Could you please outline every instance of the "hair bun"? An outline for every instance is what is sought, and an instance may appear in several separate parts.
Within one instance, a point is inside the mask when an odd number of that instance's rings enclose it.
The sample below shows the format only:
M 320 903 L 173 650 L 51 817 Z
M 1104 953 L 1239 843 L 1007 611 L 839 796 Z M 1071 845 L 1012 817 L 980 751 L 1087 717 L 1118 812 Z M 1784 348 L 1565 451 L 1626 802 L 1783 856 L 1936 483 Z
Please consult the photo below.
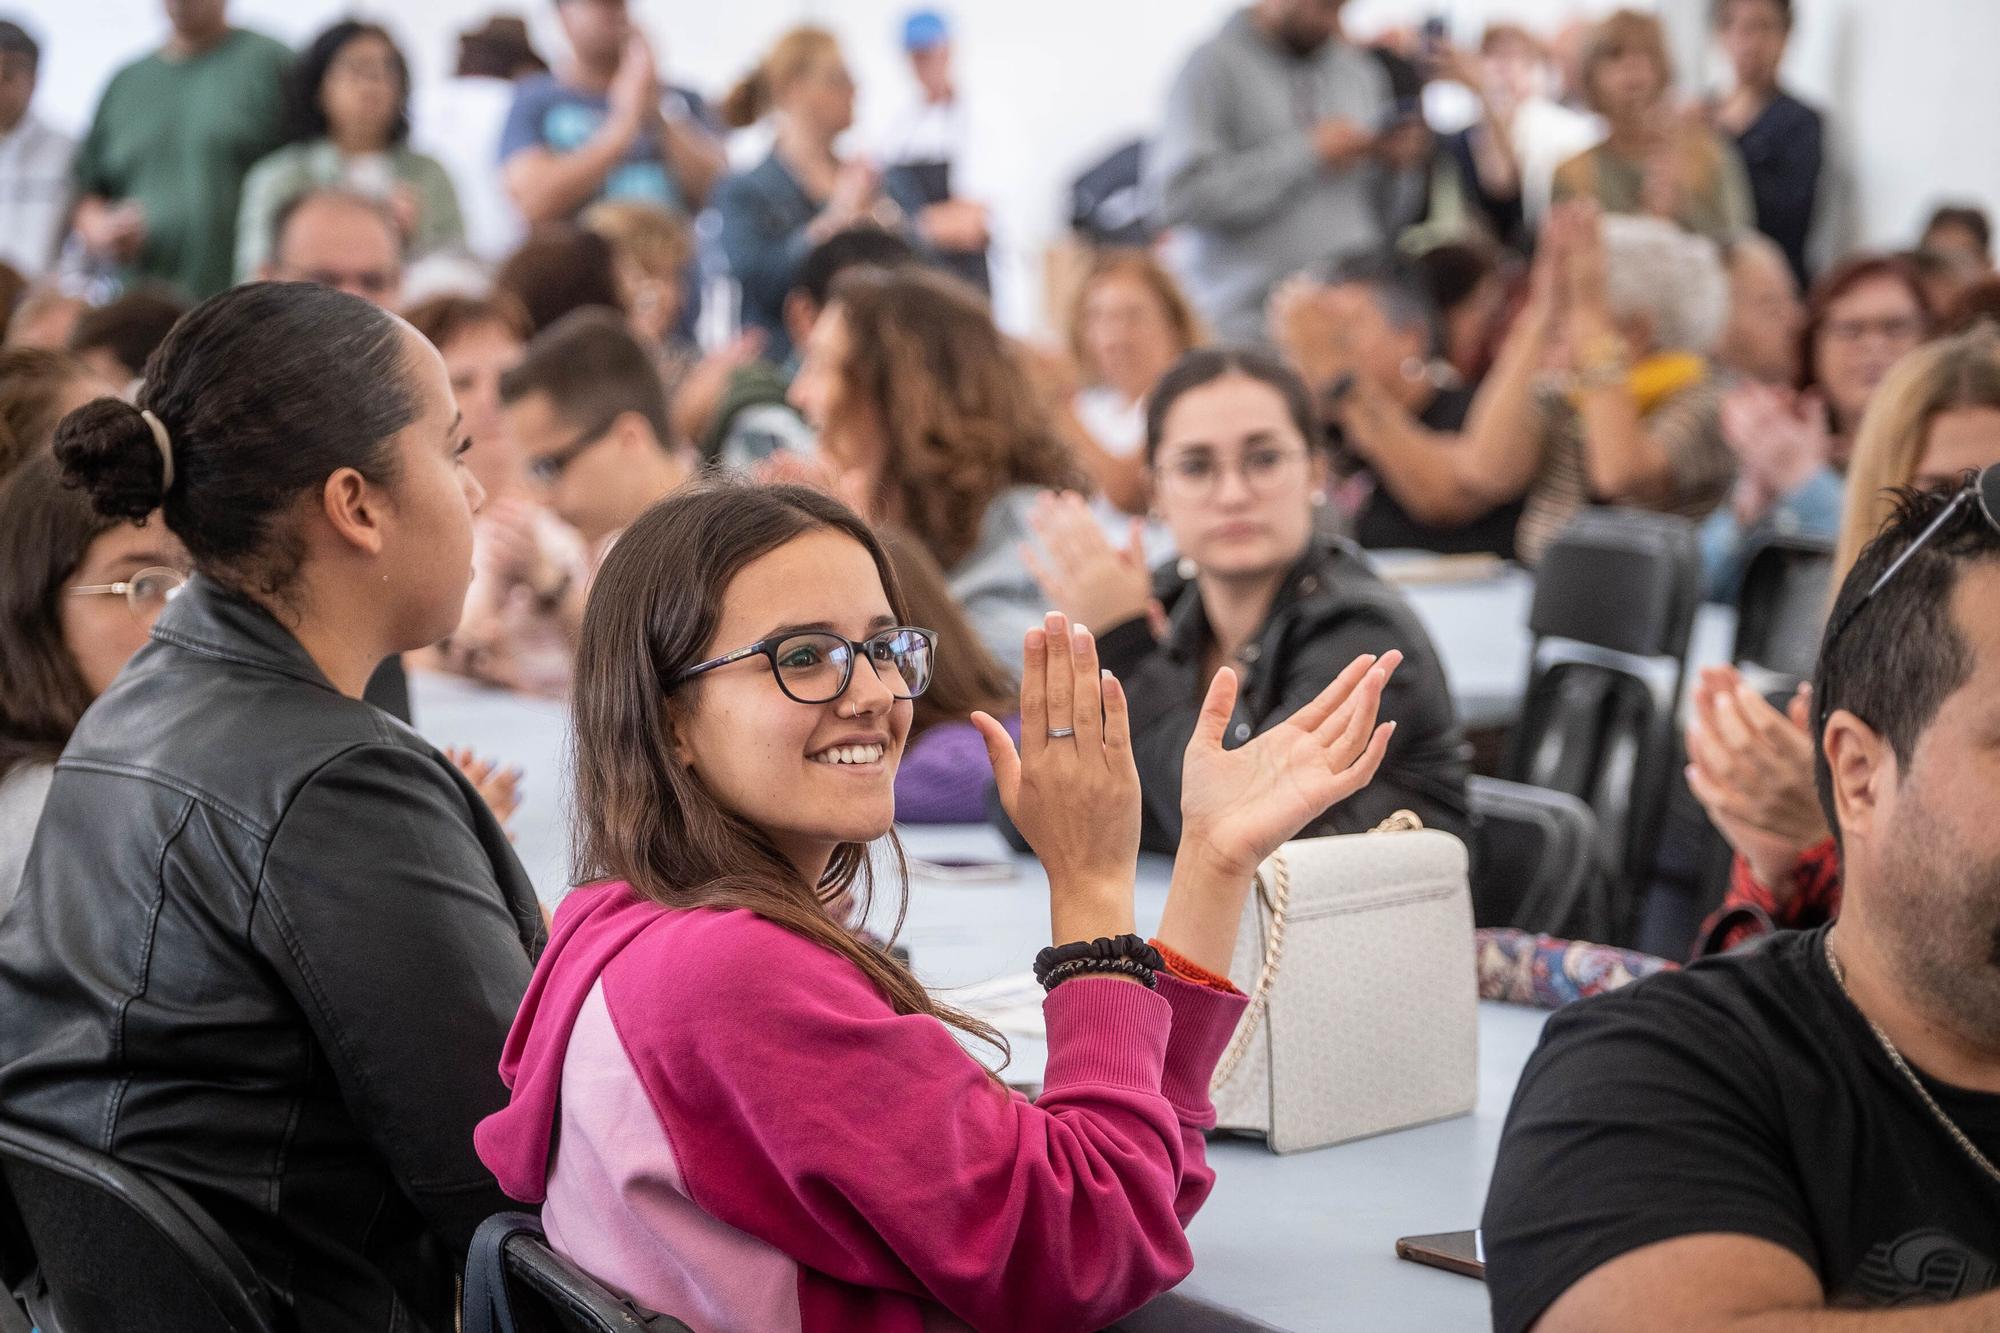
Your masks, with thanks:
M 120 399 L 102 396 L 69 413 L 59 424 L 52 443 L 66 483 L 85 491 L 97 512 L 108 518 L 140 520 L 162 507 L 165 461 L 150 427 L 138 408 Z

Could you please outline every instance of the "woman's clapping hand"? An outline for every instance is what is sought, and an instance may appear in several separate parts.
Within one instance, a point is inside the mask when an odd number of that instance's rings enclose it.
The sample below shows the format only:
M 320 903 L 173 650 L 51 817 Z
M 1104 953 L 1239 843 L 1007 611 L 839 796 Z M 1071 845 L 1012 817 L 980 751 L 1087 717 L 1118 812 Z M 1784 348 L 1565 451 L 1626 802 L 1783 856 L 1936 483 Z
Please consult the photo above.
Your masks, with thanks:
M 971 715 L 986 743 L 1003 808 L 1040 859 L 1048 877 L 1054 938 L 1058 943 L 1129 933 L 1133 927 L 1133 893 L 1140 833 L 1140 787 L 1132 751 L 1126 700 L 1117 680 L 1099 668 L 1094 637 L 1059 613 L 1050 613 L 1044 628 L 1027 632 L 1021 693 L 1021 745 L 1018 753 L 1001 723 L 983 712 Z
M 1182 854 L 1199 855 L 1218 867 L 1247 878 L 1272 852 L 1332 806 L 1365 787 L 1379 768 L 1395 724 L 1375 724 L 1382 692 L 1403 656 L 1395 650 L 1379 658 L 1367 654 L 1355 660 L 1321 693 L 1278 726 L 1233 750 L 1222 745 L 1239 689 L 1234 671 L 1226 668 L 1212 681 L 1184 761 Z
M 1133 519 L 1125 547 L 1115 547 L 1106 537 L 1086 501 L 1073 493 L 1044 493 L 1030 513 L 1030 522 L 1042 549 L 1023 544 L 1020 555 L 1052 604 L 1072 621 L 1101 634 L 1122 623 L 1148 615 L 1152 601 L 1150 577 L 1144 556 L 1141 524 Z

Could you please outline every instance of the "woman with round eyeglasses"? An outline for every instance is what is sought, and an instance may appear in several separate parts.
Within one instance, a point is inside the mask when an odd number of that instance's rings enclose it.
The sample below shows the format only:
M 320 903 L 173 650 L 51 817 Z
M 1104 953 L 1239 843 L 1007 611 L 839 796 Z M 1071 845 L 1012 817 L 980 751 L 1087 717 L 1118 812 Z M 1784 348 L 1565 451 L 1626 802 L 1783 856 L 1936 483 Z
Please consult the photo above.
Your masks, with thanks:
M 555 1249 L 648 1308 L 700 1312 L 704 1327 L 742 1329 L 1103 1328 L 1184 1278 L 1193 1262 L 1184 1229 L 1212 1185 L 1203 1143 L 1213 1066 L 1248 1002 L 1225 975 L 1255 867 L 1304 822 L 1368 782 L 1388 741 L 1375 711 L 1396 659 L 1359 658 L 1271 732 L 1244 747 L 1222 744 L 1236 679 L 1220 672 L 1184 757 L 1187 816 L 1173 883 L 1153 941 L 1135 935 L 1134 884 L 1141 812 L 1126 693 L 1100 668 L 1093 636 L 1056 615 L 1025 635 L 1019 751 L 990 714 L 976 714 L 1005 806 L 1047 871 L 1053 944 L 1035 960 L 1046 995 L 1048 1061 L 1039 1098 L 1009 1092 L 959 1041 L 1000 1044 L 994 1030 L 934 997 L 896 957 L 860 933 L 877 886 L 868 845 L 890 834 L 914 704 L 953 645 L 912 625 L 888 557 L 864 521 L 811 488 L 715 483 L 662 500 L 627 529 L 599 572 L 583 625 L 575 694 L 577 888 L 564 900 L 501 1063 L 512 1102 L 478 1128 L 479 1154 L 509 1194 L 536 1205 Z
M 82 494 L 61 484 L 54 457 L 44 449 L 34 454 L 0 486 L 0 912 L 11 902 L 57 759 L 82 713 L 145 642 L 158 613 L 184 582 L 188 558 L 181 544 L 156 520 L 143 525 L 101 518 Z
M 1180 754 L 1197 725 L 1204 690 L 1224 667 L 1233 668 L 1243 684 L 1229 727 L 1229 744 L 1241 744 L 1275 727 L 1361 653 L 1401 652 L 1407 660 L 1383 700 L 1383 715 L 1398 728 L 1380 776 L 1361 796 L 1324 811 L 1306 825 L 1307 836 L 1364 831 L 1404 808 L 1432 827 L 1467 836 L 1469 756 L 1443 672 L 1428 636 L 1401 595 L 1378 578 L 1350 544 L 1316 534 L 1314 514 L 1327 472 L 1309 392 L 1295 373 L 1270 353 L 1248 348 L 1206 348 L 1186 354 L 1160 382 L 1150 400 L 1145 447 L 1156 514 L 1171 532 L 1182 559 L 1150 576 L 1135 539 L 1120 551 L 1106 541 L 1084 502 L 1072 495 L 1045 499 L 1032 519 L 1040 547 L 1022 552 L 1053 605 L 1100 636 L 1102 658 L 1133 698 L 1133 740 L 1145 796 L 1144 846 L 1170 852 L 1183 834 Z
M 1878 254 L 1854 255 L 1820 277 L 1810 293 L 1802 333 L 1796 387 L 1746 383 L 1731 387 L 1720 403 L 1720 429 L 1739 466 L 1729 501 L 1709 516 L 1701 529 L 1710 599 L 1732 602 L 1740 588 L 1746 560 L 1773 535 L 1833 541 L 1839 538 L 1859 428 L 1873 396 L 1893 367 L 1928 338 L 1933 321 L 1918 273 L 1902 258 Z M 1849 560 L 1873 532 L 1856 534 Z

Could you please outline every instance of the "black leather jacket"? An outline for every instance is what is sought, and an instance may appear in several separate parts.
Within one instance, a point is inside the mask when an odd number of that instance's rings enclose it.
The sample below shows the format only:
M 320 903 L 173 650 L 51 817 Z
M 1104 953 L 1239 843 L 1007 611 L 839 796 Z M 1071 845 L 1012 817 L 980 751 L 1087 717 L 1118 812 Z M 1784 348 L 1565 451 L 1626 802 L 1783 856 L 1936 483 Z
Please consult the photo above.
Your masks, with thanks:
M 544 936 L 534 891 L 484 800 L 437 750 L 382 711 L 336 692 L 295 639 L 265 611 L 198 576 L 161 616 L 149 644 L 83 718 L 58 766 L 15 904 L 0 925 L 0 1111 L 179 1183 L 211 1210 L 304 1330 L 450 1330 L 454 1280 L 479 1220 L 510 1205 L 473 1153 L 473 1124 L 507 1102 L 496 1064 Z
M 1401 649 L 1406 658 L 1385 689 L 1379 718 L 1399 724 L 1378 775 L 1368 786 L 1306 826 L 1299 837 L 1367 831 L 1402 808 L 1472 844 L 1467 785 L 1471 754 L 1459 728 L 1441 664 L 1425 630 L 1402 596 L 1374 573 L 1355 549 L 1338 539 L 1316 537 L 1279 590 L 1266 620 L 1235 661 L 1241 688 L 1224 744 L 1231 749 L 1282 722 L 1327 686 L 1357 655 Z M 1200 672 L 1210 635 L 1198 588 L 1169 564 L 1160 569 L 1153 591 L 1167 609 L 1170 624 L 1164 641 L 1155 641 L 1143 618 L 1112 628 L 1100 637 L 1100 661 L 1118 677 L 1128 696 L 1135 758 L 1142 786 L 1142 846 L 1171 855 L 1179 844 L 1183 760 L 1208 682 Z

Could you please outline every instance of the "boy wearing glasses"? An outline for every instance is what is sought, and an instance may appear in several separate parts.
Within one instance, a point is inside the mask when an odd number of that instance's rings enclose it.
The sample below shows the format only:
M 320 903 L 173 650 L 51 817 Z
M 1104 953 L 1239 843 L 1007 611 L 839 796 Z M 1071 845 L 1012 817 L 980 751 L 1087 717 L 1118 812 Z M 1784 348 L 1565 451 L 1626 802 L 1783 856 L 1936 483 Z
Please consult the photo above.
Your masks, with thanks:
M 693 475 L 696 461 L 688 447 L 675 443 L 664 388 L 648 353 L 613 314 L 602 310 L 581 310 L 562 319 L 533 339 L 522 362 L 500 380 L 504 425 L 525 460 L 532 484 L 552 510 L 594 547 L 621 530 Z

